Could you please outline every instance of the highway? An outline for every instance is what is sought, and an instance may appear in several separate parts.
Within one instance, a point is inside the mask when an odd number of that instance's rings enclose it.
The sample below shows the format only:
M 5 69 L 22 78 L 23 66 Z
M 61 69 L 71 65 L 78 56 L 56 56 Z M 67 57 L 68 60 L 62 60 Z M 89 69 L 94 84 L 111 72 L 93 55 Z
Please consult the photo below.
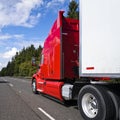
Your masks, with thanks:
M 36 95 L 34 94 L 33 93 L 31 89 L 31 81 L 28 79 L 19 78 L 5 77 L 0 77 L 0 120 L 83 120 L 80 115 L 77 105 L 77 102 L 71 102 L 67 105 L 63 105 L 63 104 L 58 102 L 58 101 L 53 100 L 49 97 L 41 94 Z

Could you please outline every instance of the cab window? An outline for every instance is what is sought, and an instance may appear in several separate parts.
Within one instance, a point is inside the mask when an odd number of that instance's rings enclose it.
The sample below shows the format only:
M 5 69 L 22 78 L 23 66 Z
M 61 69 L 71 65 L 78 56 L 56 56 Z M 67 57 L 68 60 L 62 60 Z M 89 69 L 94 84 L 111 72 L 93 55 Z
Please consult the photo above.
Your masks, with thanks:
M 44 55 L 42 53 L 41 60 L 41 64 L 45 63 L 44 62 Z

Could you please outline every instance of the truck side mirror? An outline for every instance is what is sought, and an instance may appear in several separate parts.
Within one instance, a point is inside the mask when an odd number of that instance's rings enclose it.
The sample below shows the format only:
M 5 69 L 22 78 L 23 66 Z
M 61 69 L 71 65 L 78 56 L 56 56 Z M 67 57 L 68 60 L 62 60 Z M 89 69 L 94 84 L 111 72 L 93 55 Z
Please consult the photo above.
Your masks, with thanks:
M 38 69 L 42 68 L 40 67 L 42 66 L 38 66 Z
M 32 62 L 32 66 L 36 66 L 36 61 L 35 57 L 32 57 L 31 64 Z

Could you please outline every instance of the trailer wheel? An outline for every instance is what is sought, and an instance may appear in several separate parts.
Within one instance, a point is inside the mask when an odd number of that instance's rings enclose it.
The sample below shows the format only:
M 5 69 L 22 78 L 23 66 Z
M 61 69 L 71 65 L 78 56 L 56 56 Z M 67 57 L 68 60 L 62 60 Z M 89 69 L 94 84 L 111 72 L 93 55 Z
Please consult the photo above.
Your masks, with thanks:
M 112 99 L 111 98 L 108 94 L 106 89 L 102 87 L 102 88 L 99 86 L 87 85 L 85 86 L 80 90 L 78 98 L 78 105 L 80 112 L 82 116 L 85 120 L 113 120 L 114 114 L 114 110 L 115 112 L 113 105 Z
M 35 78 L 32 82 L 32 90 L 34 94 L 38 94 L 36 82 Z
M 120 120 L 119 114 L 120 102 L 120 97 L 119 99 L 118 95 L 115 94 L 115 93 L 108 90 L 108 93 L 112 100 L 114 104 L 112 105 L 114 105 L 115 113 L 114 120 Z

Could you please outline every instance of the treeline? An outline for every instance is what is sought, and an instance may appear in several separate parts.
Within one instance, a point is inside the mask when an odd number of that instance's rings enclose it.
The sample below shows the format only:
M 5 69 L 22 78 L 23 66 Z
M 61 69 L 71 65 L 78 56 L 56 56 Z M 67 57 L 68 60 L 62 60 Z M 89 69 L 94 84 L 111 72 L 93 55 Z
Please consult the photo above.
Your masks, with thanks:
M 42 48 L 40 45 L 37 49 L 33 46 L 35 45 L 31 45 L 30 47 L 24 48 L 19 52 L 16 52 L 16 54 L 12 59 L 12 60 L 8 62 L 7 66 L 3 68 L 0 72 L 0 76 L 32 76 L 34 72 L 35 73 L 36 71 L 36 67 L 32 66 L 31 61 L 32 57 L 35 57 L 36 58 L 36 62 L 38 65 L 40 60 Z

